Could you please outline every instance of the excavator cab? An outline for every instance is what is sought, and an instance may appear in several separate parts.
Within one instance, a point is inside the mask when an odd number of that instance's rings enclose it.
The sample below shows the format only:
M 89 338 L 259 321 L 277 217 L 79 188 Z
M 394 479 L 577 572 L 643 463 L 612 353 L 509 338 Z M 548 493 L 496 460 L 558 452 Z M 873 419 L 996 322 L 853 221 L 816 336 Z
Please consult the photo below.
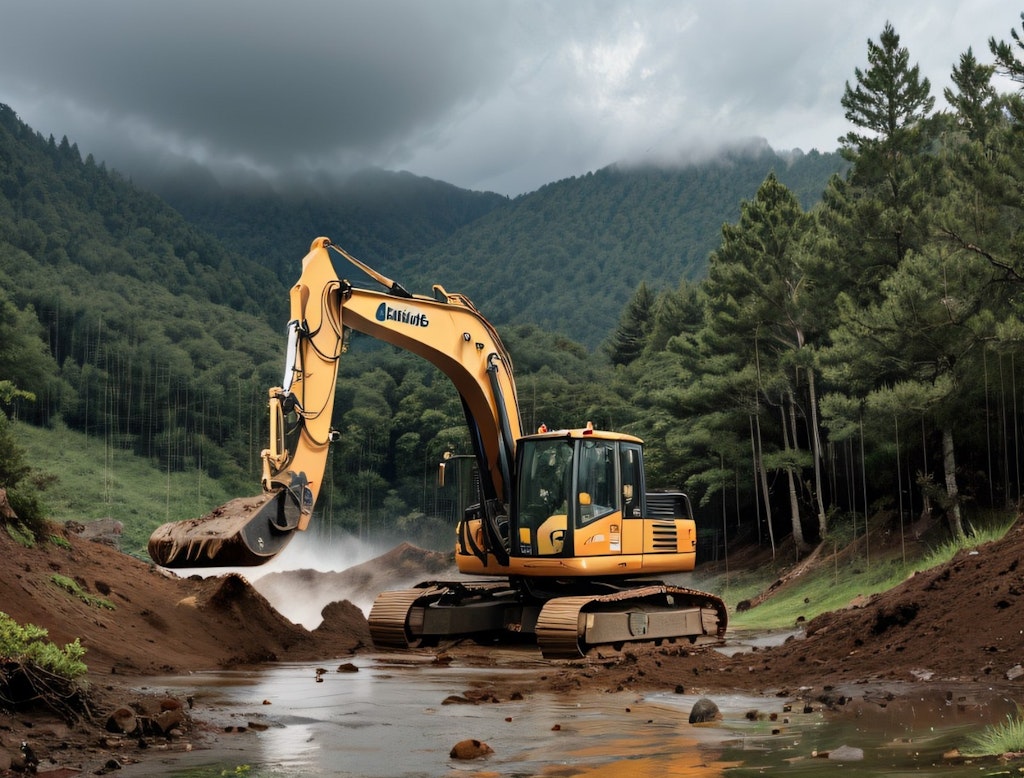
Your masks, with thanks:
M 517 447 L 517 468 L 518 480 L 511 507 L 510 536 L 514 541 L 509 550 L 512 557 L 553 557 L 608 556 L 622 553 L 622 538 L 631 534 L 633 520 L 644 515 L 644 492 L 641 443 L 637 438 L 613 433 L 596 433 L 589 424 L 586 429 L 537 434 L 521 439 Z M 637 524 L 637 533 L 643 529 Z

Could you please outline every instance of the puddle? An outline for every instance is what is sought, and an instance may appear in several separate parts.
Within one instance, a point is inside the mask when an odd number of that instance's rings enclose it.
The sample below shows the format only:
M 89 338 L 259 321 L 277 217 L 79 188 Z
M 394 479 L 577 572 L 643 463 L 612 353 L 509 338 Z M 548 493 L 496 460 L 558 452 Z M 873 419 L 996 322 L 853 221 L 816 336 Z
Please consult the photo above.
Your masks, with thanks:
M 335 672 L 337 664 L 328 664 L 318 683 L 315 664 L 285 664 L 250 672 L 217 672 L 146 680 L 147 687 L 194 698 L 200 720 L 218 734 L 218 747 L 175 754 L 121 770 L 123 776 L 161 775 L 194 778 L 241 775 L 257 778 L 312 776 L 414 778 L 443 775 L 494 776 L 682 778 L 690 776 L 817 775 L 840 769 L 843 776 L 987 775 L 978 765 L 945 765 L 943 752 L 962 745 L 969 734 L 1016 711 L 1015 703 L 982 686 L 953 693 L 927 691 L 907 700 L 895 700 L 861 686 L 832 692 L 850 699 L 833 712 L 819 708 L 805 714 L 802 703 L 787 711 L 788 700 L 744 695 L 711 694 L 724 717 L 713 725 L 689 726 L 688 715 L 698 696 L 667 693 L 529 693 L 526 699 L 474 705 L 441 703 L 447 698 L 490 681 L 525 682 L 553 671 L 547 663 L 522 668 L 522 654 L 515 655 L 520 666 L 483 668 L 432 664 L 432 656 L 365 655 L 353 660 L 359 672 Z M 469 737 L 487 742 L 495 753 L 482 760 L 462 762 L 448 758 L 453 744 Z M 864 760 L 838 761 L 814 757 L 842 746 L 863 749 Z M 245 731 L 224 735 L 225 727 L 244 727 Z

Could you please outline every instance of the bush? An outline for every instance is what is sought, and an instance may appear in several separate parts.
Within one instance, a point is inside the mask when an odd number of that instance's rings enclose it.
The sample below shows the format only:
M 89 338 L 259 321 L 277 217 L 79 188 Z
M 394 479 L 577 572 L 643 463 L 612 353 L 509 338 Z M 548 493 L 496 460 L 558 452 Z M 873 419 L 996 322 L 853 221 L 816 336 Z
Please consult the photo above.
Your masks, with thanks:
M 6 614 L 0 611 L 0 658 L 22 664 L 31 663 L 48 672 L 70 681 L 83 676 L 87 671 L 87 665 L 82 661 L 85 651 L 78 639 L 62 648 L 47 640 L 48 634 L 46 629 L 30 624 L 22 626 Z

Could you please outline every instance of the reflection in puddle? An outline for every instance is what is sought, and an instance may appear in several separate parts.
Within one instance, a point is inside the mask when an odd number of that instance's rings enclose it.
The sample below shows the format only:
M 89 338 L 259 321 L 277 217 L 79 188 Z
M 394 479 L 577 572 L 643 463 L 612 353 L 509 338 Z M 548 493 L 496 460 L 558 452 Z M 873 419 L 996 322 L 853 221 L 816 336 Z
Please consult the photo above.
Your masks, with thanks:
M 524 684 L 553 670 L 549 665 L 511 669 L 479 668 L 432 664 L 432 657 L 361 656 L 355 662 L 359 672 L 318 672 L 312 665 L 281 665 L 254 672 L 224 672 L 151 680 L 147 685 L 194 697 L 200 720 L 217 732 L 233 726 L 247 731 L 219 737 L 220 745 L 126 768 L 121 774 L 127 777 L 158 774 L 196 778 L 236 774 L 257 778 L 308 776 L 343 776 L 413 778 L 451 773 L 461 776 L 495 776 L 683 778 L 689 776 L 814 775 L 840 764 L 813 756 L 846 745 L 864 750 L 864 760 L 843 765 L 843 776 L 883 776 L 916 773 L 941 763 L 942 752 L 964 743 L 964 735 L 1013 712 L 1013 704 L 989 705 L 985 690 L 948 699 L 937 694 L 906 701 L 864 699 L 865 688 L 846 693 L 855 700 L 838 707 L 841 713 L 788 711 L 782 698 L 712 694 L 724 717 L 713 725 L 690 726 L 687 719 L 697 696 L 658 693 L 641 696 L 626 692 L 532 693 L 524 699 L 478 704 L 443 704 L 446 698 L 495 681 Z M 484 760 L 463 763 L 449 758 L 451 746 L 468 737 L 487 742 L 495 752 Z M 978 766 L 942 766 L 942 775 L 979 775 Z

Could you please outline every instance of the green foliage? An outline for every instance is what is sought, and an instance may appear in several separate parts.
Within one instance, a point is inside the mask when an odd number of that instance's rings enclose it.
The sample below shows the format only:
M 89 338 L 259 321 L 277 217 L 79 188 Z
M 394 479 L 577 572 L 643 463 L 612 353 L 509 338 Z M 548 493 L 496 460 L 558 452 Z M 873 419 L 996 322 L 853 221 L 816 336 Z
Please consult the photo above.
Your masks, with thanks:
M 33 548 L 35 544 L 36 540 L 33 534 L 19 524 L 13 523 L 4 523 L 4 529 L 13 540 L 24 548 Z
M 31 624 L 20 625 L 5 613 L 0 613 L 0 656 L 19 662 L 31 662 L 48 671 L 68 680 L 72 680 L 82 677 L 87 671 L 87 667 L 83 660 L 85 650 L 77 639 L 61 648 L 46 639 L 48 635 L 47 630 Z
M 530 194 L 518 197 L 426 251 L 414 252 L 401 260 L 395 273 L 415 284 L 441 283 L 468 296 L 501 329 L 526 321 L 560 333 L 594 350 L 614 332 L 622 312 L 643 280 L 653 295 L 676 287 L 682 279 L 700 280 L 723 223 L 736 217 L 741 199 L 752 196 L 769 171 L 791 184 L 807 207 L 818 201 L 829 176 L 845 166 L 839 155 L 814 152 L 784 157 L 761 145 L 731 151 L 707 162 L 667 168 L 612 166 L 578 177 L 549 184 Z
M 730 626 L 740 629 L 762 630 L 793 627 L 799 615 L 809 620 L 823 613 L 844 608 L 857 597 L 866 597 L 891 589 L 913 574 L 934 568 L 950 561 L 957 553 L 1002 538 L 1017 518 L 1008 512 L 988 517 L 989 523 L 976 528 L 969 536 L 940 543 L 924 554 L 907 560 L 892 557 L 867 565 L 863 556 L 846 556 L 841 562 L 838 553 L 835 565 L 817 565 L 812 572 L 800 577 L 800 584 L 775 595 L 762 604 L 731 617 Z M 737 595 L 751 597 L 760 592 L 766 579 L 764 572 L 746 575 L 750 585 L 747 590 L 732 592 L 731 602 L 737 602 Z M 826 551 L 841 552 L 843 545 L 837 537 L 826 540 Z
M 52 583 L 88 605 L 109 610 L 115 610 L 116 606 L 110 601 L 104 598 L 93 595 L 83 589 L 79 583 L 72 579 L 62 575 L 54 573 L 50 579 Z
M 1022 78 L 1020 31 L 1006 44 L 990 40 L 991 63 L 966 52 L 953 69 L 948 112 L 935 115 L 930 87 L 888 23 L 837 105 L 852 123 L 839 154 L 778 154 L 761 144 L 677 169 L 613 166 L 512 199 L 378 170 L 325 186 L 319 194 L 247 194 L 186 186 L 167 196 L 197 223 L 231 243 L 233 252 L 160 202 L 80 155 L 72 143 L 41 139 L 4 107 L 0 122 L 0 404 L 33 442 L 28 458 L 4 443 L 6 418 L 0 418 L 0 471 L 27 512 L 40 515 L 38 464 L 61 477 L 46 493 L 58 518 L 115 517 L 125 522 L 132 550 L 141 549 L 153 522 L 199 514 L 228 497 L 253 491 L 266 435 L 266 388 L 279 383 L 287 284 L 312 237 L 339 227 L 331 237 L 415 291 L 437 283 L 470 297 L 500 330 L 513 357 L 524 430 L 585 424 L 637 433 L 647 441 L 648 487 L 687 486 L 708 515 L 722 516 L 731 536 L 773 541 L 777 531 L 827 540 L 843 531 L 826 523 L 885 507 L 907 515 L 1011 505 L 1021 496 L 1017 387 L 1024 384 L 1024 189 L 1024 96 L 998 92 L 992 74 Z M 460 397 L 439 372 L 410 355 L 356 338 L 341 364 L 333 420 L 342 440 L 333 446 L 320 511 L 327 522 L 364 532 L 426 526 L 447 513 L 433 480 L 437 461 L 445 450 L 469 451 Z M 140 455 L 151 466 L 143 476 L 133 471 L 122 454 Z
M 164 203 L 137 190 L 90 160 L 82 161 L 73 145 L 44 140 L 20 122 L 9 107 L 0 110 L 0 247 L 0 378 L 21 392 L 9 408 L 18 418 L 44 425 L 59 417 L 72 426 L 105 438 L 111 445 L 163 461 L 172 470 L 195 468 L 209 448 L 236 445 L 240 422 L 266 403 L 265 389 L 277 371 L 276 327 L 284 315 L 285 291 L 269 270 L 225 250 L 217 241 L 196 231 Z M 262 318 L 268 310 L 277 314 L 273 326 Z M 246 474 L 227 472 L 241 482 Z
M 1006 720 L 997 724 L 989 726 L 977 734 L 971 736 L 969 743 L 962 751 L 966 757 L 1001 756 L 1005 754 L 1018 754 L 1024 751 L 1024 711 L 1019 706 L 1015 715 L 1007 715 Z
M 857 85 L 852 88 L 848 81 L 841 101 L 846 119 L 869 134 L 865 135 L 852 130 L 843 139 L 848 147 L 859 147 L 863 153 L 865 147 L 878 143 L 884 144 L 893 142 L 902 133 L 912 132 L 930 113 L 934 105 L 934 99 L 930 94 L 930 84 L 927 78 L 921 78 L 918 65 L 909 65 L 909 52 L 900 45 L 900 38 L 891 24 L 886 23 L 878 42 L 868 41 L 868 70 L 854 68 Z
M 27 463 L 25 452 L 16 439 L 6 414 L 0 409 L 0 487 L 6 490 L 7 499 L 16 518 L 12 520 L 4 520 L 8 533 L 21 544 L 31 546 L 34 541 L 44 538 L 47 531 L 44 507 L 40 491 L 47 483 L 47 479 L 34 473 Z
M 82 522 L 104 518 L 113 518 L 123 523 L 124 530 L 120 543 L 122 551 L 148 560 L 146 548 L 151 532 L 162 523 L 200 516 L 240 494 L 229 489 L 230 485 L 213 479 L 199 471 L 185 473 L 168 471 L 156 462 L 134 456 L 129 451 L 111 450 L 102 439 L 91 437 L 58 424 L 51 428 L 41 428 L 18 422 L 12 428 L 27 457 L 46 475 L 53 474 L 55 478 L 46 489 L 47 514 L 52 520 L 60 522 L 71 520 Z M 244 486 L 241 494 L 254 494 L 259 488 L 256 481 Z
M 636 292 L 624 310 L 617 329 L 612 335 L 607 347 L 612 364 L 619 365 L 628 365 L 639 357 L 644 349 L 654 325 L 654 297 L 645 283 L 641 282 Z

